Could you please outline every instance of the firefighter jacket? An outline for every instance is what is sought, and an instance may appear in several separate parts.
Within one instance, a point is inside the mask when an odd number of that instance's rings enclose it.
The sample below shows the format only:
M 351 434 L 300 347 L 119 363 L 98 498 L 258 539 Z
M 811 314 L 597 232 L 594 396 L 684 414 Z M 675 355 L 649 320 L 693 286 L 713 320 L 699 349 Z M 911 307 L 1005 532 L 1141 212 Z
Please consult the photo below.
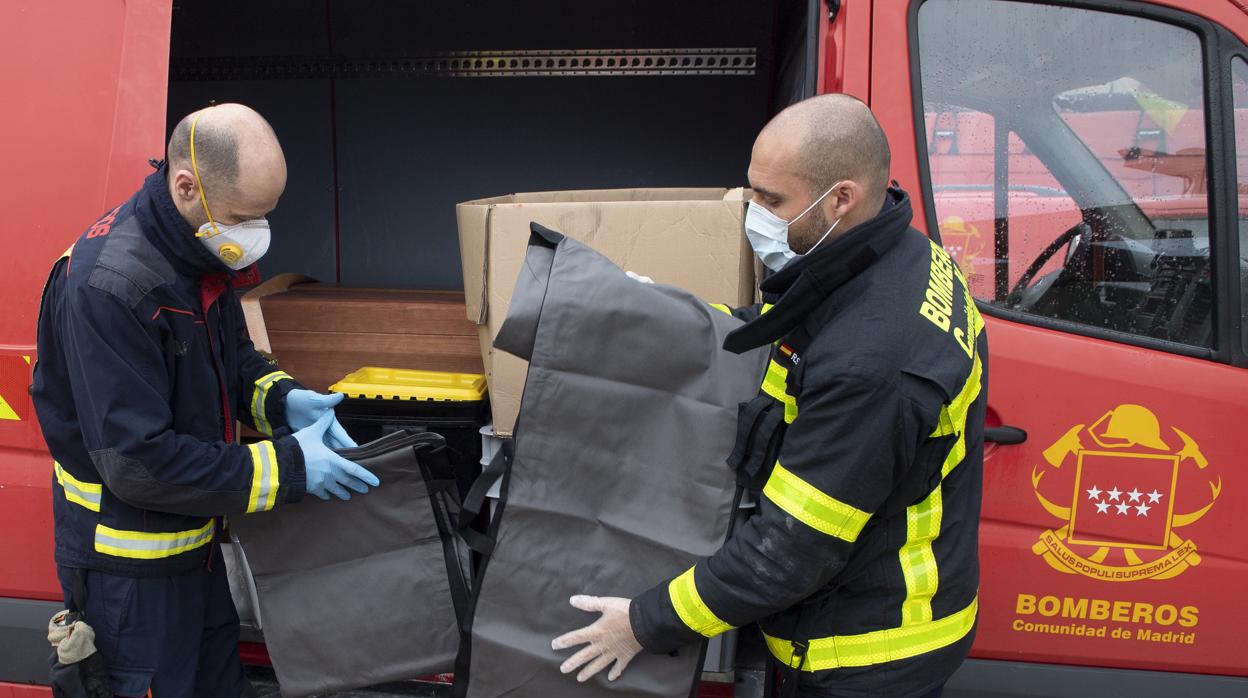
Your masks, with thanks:
M 284 420 L 284 398 L 298 383 L 258 355 L 246 332 L 241 307 L 232 286 L 256 279 L 255 268 L 234 275 L 201 244 L 173 204 L 163 166 L 131 198 L 88 229 L 53 267 L 41 303 L 32 396 L 43 434 L 54 461 L 55 556 L 58 564 L 133 576 L 167 576 L 205 565 L 221 516 L 261 511 L 304 497 L 305 475 L 302 453 Z M 275 438 L 248 445 L 235 444 L 235 419 Z
M 766 462 L 743 477 L 762 490 L 758 509 L 715 554 L 635 599 L 630 612 L 634 632 L 645 649 L 660 653 L 758 620 L 771 654 L 799 681 L 801 695 L 918 696 L 945 682 L 969 651 L 977 618 L 978 537 L 987 374 L 986 340 L 981 319 L 958 267 L 941 248 L 909 225 L 912 215 L 907 194 L 894 188 L 880 214 L 765 280 L 763 290 L 776 304 L 735 311 L 747 322 L 727 337 L 724 348 L 737 351 L 773 343 L 772 358 L 758 399 L 743 406 L 734 465 L 750 467 L 741 453 L 765 453 Z

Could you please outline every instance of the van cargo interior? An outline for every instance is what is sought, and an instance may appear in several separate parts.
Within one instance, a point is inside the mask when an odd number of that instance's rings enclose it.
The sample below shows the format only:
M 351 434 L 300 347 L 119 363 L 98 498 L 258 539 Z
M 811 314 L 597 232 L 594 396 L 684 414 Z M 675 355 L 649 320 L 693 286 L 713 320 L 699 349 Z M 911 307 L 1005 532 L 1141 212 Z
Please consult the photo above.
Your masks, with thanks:
M 752 140 L 771 113 L 814 91 L 815 36 L 807 14 L 819 10 L 819 2 L 759 2 L 755 0 L 619 0 L 615 2 L 466 0 L 453 2 L 310 0 L 195 2 L 179 0 L 173 10 L 168 129 L 189 111 L 214 103 L 241 102 L 254 107 L 272 123 L 284 147 L 289 173 L 285 195 L 271 217 L 274 243 L 260 266 L 266 277 L 291 271 L 345 286 L 462 289 L 455 210 L 457 202 L 520 191 L 639 187 L 744 185 Z

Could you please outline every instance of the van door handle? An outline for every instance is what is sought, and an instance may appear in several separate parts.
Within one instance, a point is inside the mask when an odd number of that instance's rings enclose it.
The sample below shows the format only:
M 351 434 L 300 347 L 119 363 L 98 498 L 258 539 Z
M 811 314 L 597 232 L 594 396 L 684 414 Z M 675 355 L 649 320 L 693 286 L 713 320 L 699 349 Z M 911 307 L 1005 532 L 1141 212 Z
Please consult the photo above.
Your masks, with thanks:
M 1027 438 L 1027 432 L 1020 428 L 1007 425 L 992 427 L 987 427 L 984 431 L 984 441 L 991 442 L 1003 445 L 1016 445 L 1025 442 Z

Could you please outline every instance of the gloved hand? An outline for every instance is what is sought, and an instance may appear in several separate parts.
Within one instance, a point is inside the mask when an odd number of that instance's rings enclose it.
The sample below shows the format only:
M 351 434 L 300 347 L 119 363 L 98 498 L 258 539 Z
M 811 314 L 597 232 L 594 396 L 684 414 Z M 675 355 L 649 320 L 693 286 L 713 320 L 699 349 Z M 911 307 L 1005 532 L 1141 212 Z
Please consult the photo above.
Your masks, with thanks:
M 327 411 L 332 414 L 334 407 L 341 403 L 345 396 L 341 393 L 321 394 L 311 390 L 295 389 L 288 392 L 285 399 L 286 419 L 292 430 L 300 430 L 313 424 Z M 335 418 L 327 432 L 326 443 L 330 448 L 352 448 L 358 446 Z
M 560 671 L 566 675 L 589 662 L 576 678 L 580 682 L 584 682 L 605 668 L 614 664 L 608 675 L 608 680 L 615 681 L 642 648 L 636 639 L 632 629 L 629 614 L 631 600 L 617 597 L 602 597 L 579 595 L 570 598 L 571 605 L 583 611 L 602 613 L 601 617 L 591 625 L 562 635 L 552 642 L 552 648 L 556 650 L 565 649 L 585 643 L 589 644 L 560 665 Z
M 645 284 L 653 284 L 655 283 L 651 277 L 640 275 L 631 271 L 626 271 L 626 276 L 635 281 Z
M 368 491 L 367 485 L 379 486 L 379 479 L 367 469 L 336 454 L 325 443 L 326 432 L 335 421 L 332 410 L 325 412 L 311 425 L 302 429 L 294 434 L 303 453 L 306 472 L 306 492 L 328 501 L 330 493 L 343 500 L 349 500 L 351 496 L 346 487 L 362 494 Z

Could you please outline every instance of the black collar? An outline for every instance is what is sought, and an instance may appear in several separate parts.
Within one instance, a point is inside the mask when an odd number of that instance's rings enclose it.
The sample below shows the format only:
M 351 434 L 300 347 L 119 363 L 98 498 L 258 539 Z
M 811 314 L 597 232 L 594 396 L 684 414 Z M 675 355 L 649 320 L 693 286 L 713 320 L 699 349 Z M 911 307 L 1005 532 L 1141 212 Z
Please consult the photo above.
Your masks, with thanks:
M 231 271 L 225 264 L 216 258 L 195 236 L 195 232 L 176 207 L 169 192 L 167 178 L 168 166 L 163 164 L 159 169 L 148 176 L 137 196 L 135 213 L 147 237 L 163 254 L 179 274 L 197 279 L 205 275 Z
M 895 246 L 913 220 L 908 194 L 895 186 L 887 191 L 885 206 L 878 215 L 825 244 L 811 254 L 797 258 L 764 281 L 759 288 L 766 294 L 782 294 L 770 311 L 729 333 L 724 342 L 724 349 L 738 354 L 779 340 L 801 323 L 835 291 L 862 272 Z

